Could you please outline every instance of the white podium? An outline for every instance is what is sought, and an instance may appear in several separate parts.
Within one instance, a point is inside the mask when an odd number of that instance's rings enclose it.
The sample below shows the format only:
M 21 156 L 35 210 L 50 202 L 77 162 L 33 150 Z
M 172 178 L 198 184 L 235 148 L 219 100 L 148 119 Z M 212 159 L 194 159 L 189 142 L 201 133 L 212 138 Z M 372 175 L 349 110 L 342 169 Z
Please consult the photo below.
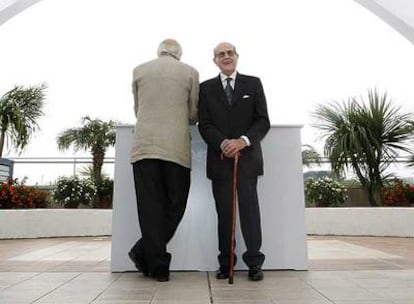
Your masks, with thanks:
M 262 269 L 285 269 L 304 270 L 308 269 L 303 182 L 301 155 L 300 126 L 273 126 L 262 143 L 265 164 L 264 175 L 258 179 L 258 192 L 262 223 L 262 252 L 267 256 Z M 197 127 L 192 127 L 192 164 L 190 193 L 184 217 L 167 249 L 172 255 L 170 270 L 218 270 L 218 260 L 217 221 L 213 197 L 211 191 L 211 184 L 205 173 L 206 146 L 199 133 Z M 136 271 L 127 254 L 140 235 L 132 170 L 129 158 L 133 135 L 133 126 L 117 126 L 116 131 L 114 186 L 111 267 L 111 272 Z M 238 220 L 236 236 L 236 253 L 239 258 L 235 269 L 247 269 L 240 257 L 246 248 L 241 235 Z

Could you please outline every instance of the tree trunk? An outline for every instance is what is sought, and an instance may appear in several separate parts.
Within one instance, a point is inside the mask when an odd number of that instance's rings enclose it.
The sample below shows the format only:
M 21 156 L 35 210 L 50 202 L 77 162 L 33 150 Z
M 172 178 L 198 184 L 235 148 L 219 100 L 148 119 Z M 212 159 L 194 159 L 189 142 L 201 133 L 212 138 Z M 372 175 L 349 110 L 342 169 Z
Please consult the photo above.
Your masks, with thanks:
M 367 187 L 367 191 L 369 203 L 371 207 L 377 207 L 378 205 L 376 198 L 377 195 L 376 191 L 376 187 L 372 184 L 372 180 L 371 182 L 368 182 Z
M 4 148 L 5 134 L 5 132 L 6 131 L 2 130 L 0 136 L 0 158 L 2 157 L 2 153 Z
M 103 151 L 99 149 L 95 149 L 97 150 L 93 151 L 93 177 L 95 182 L 98 183 L 101 181 L 102 177 L 102 168 L 105 154 L 104 151 Z
M 104 149 L 102 149 L 98 147 L 98 148 L 94 149 L 92 153 L 93 155 L 93 176 L 95 185 L 99 188 L 100 185 L 102 181 L 102 168 L 105 155 L 105 153 Z M 102 194 L 98 191 L 94 200 L 93 205 L 94 208 L 97 208 L 99 203 L 102 198 Z
M 377 207 L 378 205 L 375 198 L 375 194 L 370 191 L 368 191 L 368 197 L 369 203 L 371 207 Z

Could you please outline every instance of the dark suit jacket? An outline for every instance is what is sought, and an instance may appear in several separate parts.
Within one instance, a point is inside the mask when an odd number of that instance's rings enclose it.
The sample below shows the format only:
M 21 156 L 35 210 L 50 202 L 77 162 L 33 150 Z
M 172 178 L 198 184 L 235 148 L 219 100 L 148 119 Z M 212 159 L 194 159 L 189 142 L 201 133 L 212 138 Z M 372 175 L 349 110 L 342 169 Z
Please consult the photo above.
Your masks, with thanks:
M 222 161 L 220 146 L 223 140 L 228 139 L 238 138 L 242 135 L 246 135 L 251 142 L 251 146 L 244 148 L 241 152 L 239 160 L 239 172 L 251 177 L 256 177 L 263 174 L 263 157 L 260 142 L 268 132 L 270 126 L 265 95 L 261 82 L 259 78 L 240 74 L 237 74 L 231 106 L 228 104 L 224 90 L 219 76 L 204 82 L 200 85 L 199 112 L 199 130 L 201 135 L 208 145 L 207 156 L 207 177 L 211 179 L 223 179 L 231 176 L 233 165 L 233 159 L 224 158 Z

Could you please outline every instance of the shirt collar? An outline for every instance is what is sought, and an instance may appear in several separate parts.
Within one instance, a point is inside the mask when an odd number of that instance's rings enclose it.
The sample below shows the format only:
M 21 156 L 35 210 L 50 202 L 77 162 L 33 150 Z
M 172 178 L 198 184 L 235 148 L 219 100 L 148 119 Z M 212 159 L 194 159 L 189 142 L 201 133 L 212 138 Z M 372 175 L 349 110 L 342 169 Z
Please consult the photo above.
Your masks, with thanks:
M 220 78 L 223 83 L 225 83 L 227 78 L 230 78 L 228 77 L 232 78 L 232 82 L 235 81 L 237 73 L 236 69 L 230 76 L 228 76 L 222 73 L 220 73 Z

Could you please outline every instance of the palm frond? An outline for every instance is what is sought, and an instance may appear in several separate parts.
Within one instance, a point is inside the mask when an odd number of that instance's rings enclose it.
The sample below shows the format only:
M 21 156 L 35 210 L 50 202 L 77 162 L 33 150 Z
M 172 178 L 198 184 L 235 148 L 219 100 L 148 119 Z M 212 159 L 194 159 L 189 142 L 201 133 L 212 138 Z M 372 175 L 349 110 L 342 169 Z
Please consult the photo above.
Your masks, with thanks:
M 350 167 L 356 172 L 362 184 L 371 189 L 381 186 L 383 177 L 387 168 L 396 158 L 399 152 L 410 152 L 409 140 L 413 138 L 414 126 L 412 114 L 401 114 L 401 109 L 393 104 L 386 93 L 381 94 L 378 90 L 368 90 L 366 101 L 363 97 L 357 98 L 350 98 L 344 103 L 335 102 L 318 106 L 312 116 L 317 120 L 315 127 L 321 130 L 325 139 L 324 154 L 329 158 L 333 171 L 338 172 Z
M 37 122 L 40 117 L 44 114 L 43 111 L 46 85 L 41 85 L 39 86 L 32 86 L 26 88 L 22 86 L 16 86 L 5 94 L 0 99 L 0 155 L 2 154 L 4 141 L 9 139 L 11 144 L 16 148 L 16 150 L 25 148 L 29 142 L 34 132 L 39 129 Z

